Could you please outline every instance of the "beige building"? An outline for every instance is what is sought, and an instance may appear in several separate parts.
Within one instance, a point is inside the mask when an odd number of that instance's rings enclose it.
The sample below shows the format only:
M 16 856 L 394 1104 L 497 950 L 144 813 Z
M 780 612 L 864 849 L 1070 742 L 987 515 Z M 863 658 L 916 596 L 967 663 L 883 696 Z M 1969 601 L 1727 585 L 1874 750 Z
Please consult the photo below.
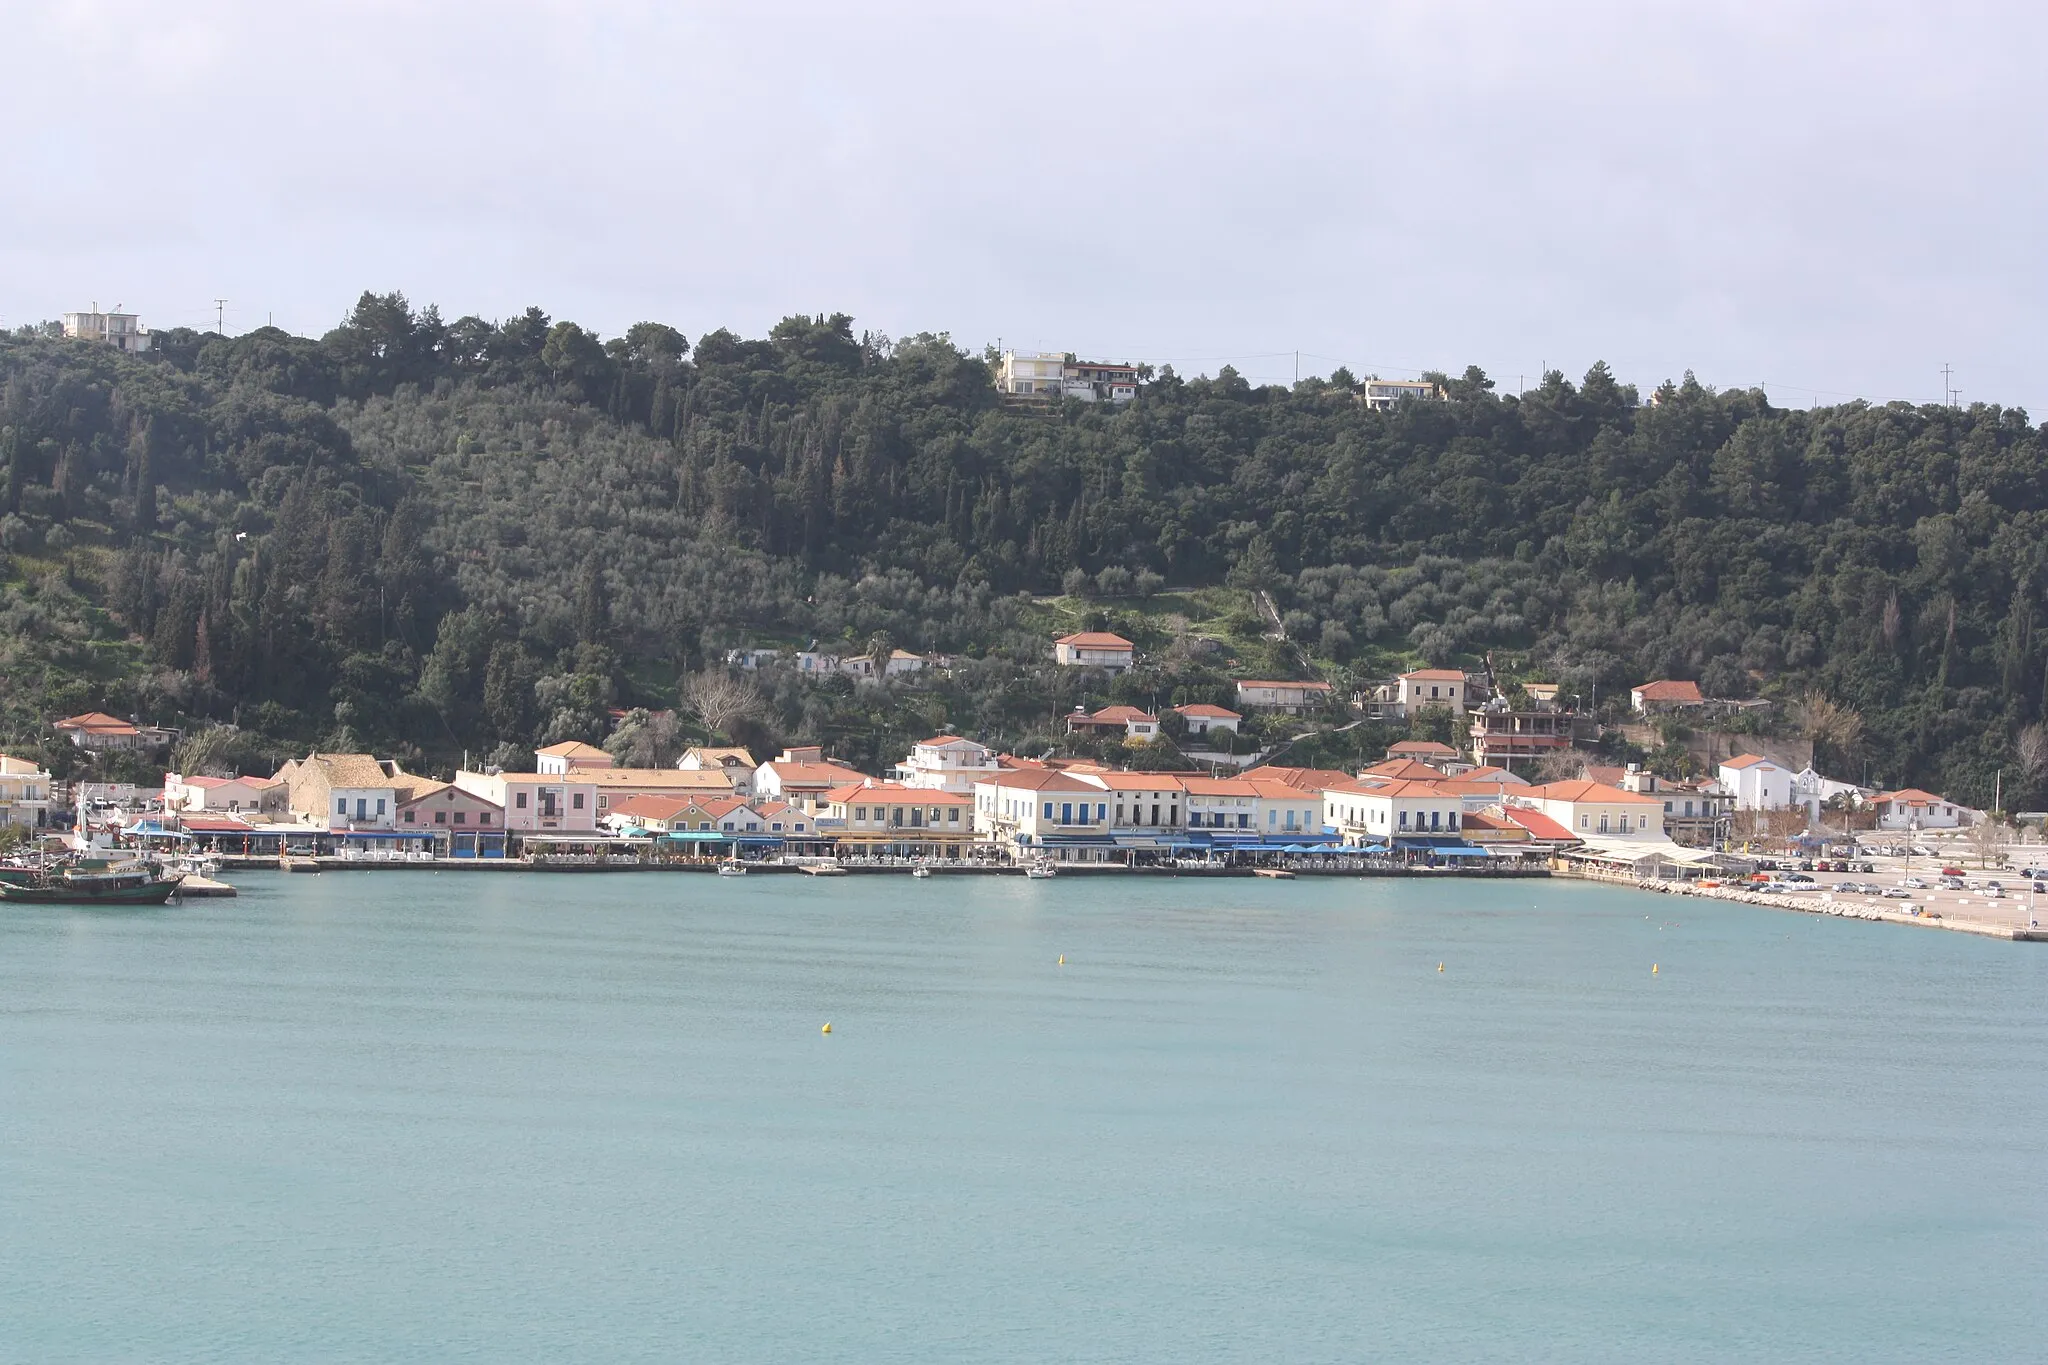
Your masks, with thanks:
M 66 313 L 62 318 L 65 337 L 95 341 L 131 353 L 141 353 L 150 350 L 153 335 L 140 323 L 139 316 L 118 311 L 100 312 L 96 303 L 91 311 Z
M 1116 673 L 1133 668 L 1135 661 L 1135 645 L 1126 639 L 1110 632 L 1079 632 L 1055 640 L 1055 662 L 1062 666 L 1100 668 Z
M 46 825 L 52 784 L 51 774 L 28 760 L 0 754 L 0 826 L 40 827 Z

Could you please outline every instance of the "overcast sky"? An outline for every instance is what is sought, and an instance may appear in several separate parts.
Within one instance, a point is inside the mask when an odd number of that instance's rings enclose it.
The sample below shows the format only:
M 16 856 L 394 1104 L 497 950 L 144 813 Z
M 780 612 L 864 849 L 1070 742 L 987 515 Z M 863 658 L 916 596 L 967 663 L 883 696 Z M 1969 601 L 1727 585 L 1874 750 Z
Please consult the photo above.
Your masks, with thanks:
M 1646 388 L 1689 368 L 1713 385 L 1767 384 L 1790 407 L 1844 395 L 1940 401 L 1946 361 L 1964 400 L 2017 403 L 2048 417 L 2042 338 L 2048 135 L 2038 71 L 2048 14 L 2040 4 L 1617 3 L 1063 4 L 302 3 L 0 1 L 0 70 L 10 99 L 0 203 L 0 323 L 120 302 L 151 326 L 210 325 L 221 296 L 230 333 L 265 322 L 318 335 L 367 287 L 494 318 L 533 304 L 611 335 L 640 319 L 758 334 L 787 312 L 845 310 L 864 328 L 1155 361 L 1281 380 L 1343 364 L 1389 376 L 1478 363 L 1509 388 L 1547 364 L 1577 376 L 1597 358 Z

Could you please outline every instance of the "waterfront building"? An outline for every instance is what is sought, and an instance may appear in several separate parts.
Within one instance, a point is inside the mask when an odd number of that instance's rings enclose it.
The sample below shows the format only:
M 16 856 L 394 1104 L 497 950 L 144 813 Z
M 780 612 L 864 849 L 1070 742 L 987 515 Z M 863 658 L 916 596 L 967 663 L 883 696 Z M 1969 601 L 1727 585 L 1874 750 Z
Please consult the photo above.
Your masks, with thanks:
M 52 790 L 52 775 L 33 761 L 0 754 L 0 827 L 11 826 L 38 828 L 48 825 L 48 813 Z
M 627 768 L 574 766 L 562 774 L 546 774 L 565 777 L 594 789 L 596 817 L 601 819 L 613 802 L 637 795 L 727 795 L 733 792 L 732 783 L 723 770 L 687 770 L 675 768 Z
M 1444 788 L 1439 782 L 1407 779 L 1373 782 L 1358 780 L 1325 790 L 1323 819 L 1345 845 L 1383 844 L 1428 847 L 1427 840 L 1444 836 L 1457 843 L 1464 811 L 1461 796 Z
M 453 784 L 501 811 L 504 828 L 515 833 L 551 834 L 596 833 L 599 789 L 593 780 L 600 772 L 560 774 L 485 772 L 462 771 L 457 772 Z
M 1117 844 L 1111 832 L 1112 785 L 1141 781 L 1152 797 L 1154 828 L 1160 828 L 1159 812 L 1167 811 L 1166 828 L 1178 828 L 1182 795 L 1177 780 L 1158 774 L 1097 774 L 1085 776 L 1052 768 L 1020 768 L 977 779 L 972 792 L 974 829 L 980 839 L 997 845 L 1014 858 L 1043 854 L 1066 860 L 1105 861 Z M 1132 806 L 1142 815 L 1144 803 L 1139 789 L 1133 786 L 1126 799 L 1118 785 L 1117 810 Z
M 1573 836 L 1591 844 L 1603 839 L 1665 840 L 1661 799 L 1586 779 L 1527 786 L 1509 798 L 1516 804 L 1538 810 L 1569 830 Z
M 897 857 L 961 859 L 975 841 L 974 799 L 970 794 L 871 779 L 835 788 L 823 797 L 822 813 L 841 853 Z
M 400 796 L 396 825 L 401 831 L 419 831 L 433 835 L 437 851 L 444 851 L 449 856 L 503 857 L 506 831 L 503 808 L 476 793 L 447 782 L 416 778 Z
M 822 797 L 835 788 L 868 780 L 868 775 L 843 765 L 825 761 L 816 746 L 789 749 L 778 759 L 762 765 L 755 772 L 753 785 L 756 795 L 762 798 L 786 801 L 817 815 Z
M 338 833 L 394 830 L 400 788 L 409 791 L 412 779 L 395 760 L 379 760 L 368 754 L 325 754 L 314 751 L 302 760 L 288 760 L 273 778 L 287 788 L 286 808 L 295 822 Z
M 748 749 L 733 747 L 693 747 L 686 750 L 678 761 L 677 768 L 687 771 L 718 771 L 725 774 L 735 795 L 749 798 L 753 793 L 753 778 L 758 766 Z
M 919 741 L 905 759 L 895 767 L 894 777 L 906 786 L 969 795 L 977 778 L 1003 771 L 999 758 L 986 746 L 958 735 L 944 734 Z
M 234 777 L 186 776 L 167 771 L 164 778 L 163 808 L 166 813 L 180 812 L 245 813 L 266 819 L 281 816 L 289 810 L 289 793 L 286 785 L 276 779 L 250 775 Z

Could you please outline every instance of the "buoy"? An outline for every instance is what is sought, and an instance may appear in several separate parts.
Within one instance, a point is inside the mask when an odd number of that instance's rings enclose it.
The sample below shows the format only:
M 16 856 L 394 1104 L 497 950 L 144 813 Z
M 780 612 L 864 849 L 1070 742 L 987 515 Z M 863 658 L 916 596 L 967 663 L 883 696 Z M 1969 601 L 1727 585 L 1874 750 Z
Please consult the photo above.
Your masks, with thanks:
M 1658 974 L 1659 969 L 1657 964 L 1653 963 L 1652 972 L 1653 975 Z
M 1438 965 L 1437 969 L 1439 973 L 1443 973 L 1445 969 L 1444 965 L 1441 961 Z
M 1061 954 L 1058 960 L 1058 965 L 1065 965 L 1065 959 L 1063 954 Z
M 824 1034 L 830 1034 L 832 1031 L 832 1025 L 829 1021 L 823 1024 L 821 1031 Z

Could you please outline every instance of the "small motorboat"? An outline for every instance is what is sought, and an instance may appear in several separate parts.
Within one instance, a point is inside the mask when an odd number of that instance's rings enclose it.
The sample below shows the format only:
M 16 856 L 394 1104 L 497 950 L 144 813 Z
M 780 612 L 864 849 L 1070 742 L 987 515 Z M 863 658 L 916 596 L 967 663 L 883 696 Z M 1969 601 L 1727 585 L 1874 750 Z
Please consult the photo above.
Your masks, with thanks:
M 912 877 L 922 879 L 931 877 L 932 873 L 931 868 L 924 866 L 919 866 L 912 869 L 911 874 Z
M 747 868 L 743 865 L 736 861 L 726 861 L 719 864 L 717 870 L 718 875 L 722 877 L 730 877 L 743 876 L 747 874 Z
M 1025 877 L 1029 879 L 1052 879 L 1056 874 L 1056 870 L 1050 863 L 1040 863 L 1028 864 L 1024 870 Z

